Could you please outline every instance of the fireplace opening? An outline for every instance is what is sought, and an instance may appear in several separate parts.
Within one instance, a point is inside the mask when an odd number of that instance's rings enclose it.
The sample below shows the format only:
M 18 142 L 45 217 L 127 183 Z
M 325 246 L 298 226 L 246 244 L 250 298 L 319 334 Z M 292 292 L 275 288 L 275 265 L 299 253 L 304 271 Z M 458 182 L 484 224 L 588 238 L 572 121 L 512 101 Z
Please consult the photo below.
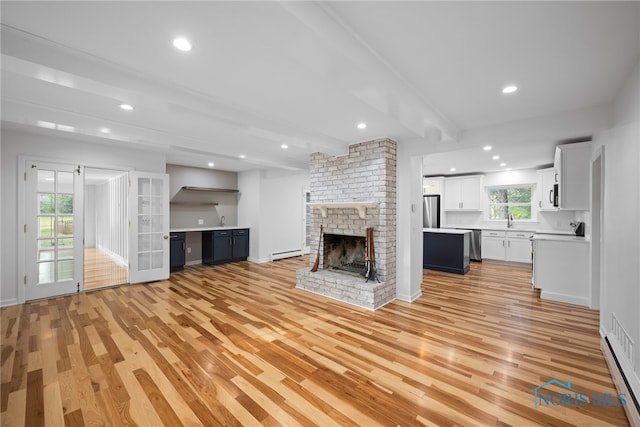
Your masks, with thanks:
M 366 261 L 365 257 L 366 249 L 366 237 L 334 234 L 324 234 L 323 257 L 324 269 L 337 270 L 364 275 L 366 267 Z

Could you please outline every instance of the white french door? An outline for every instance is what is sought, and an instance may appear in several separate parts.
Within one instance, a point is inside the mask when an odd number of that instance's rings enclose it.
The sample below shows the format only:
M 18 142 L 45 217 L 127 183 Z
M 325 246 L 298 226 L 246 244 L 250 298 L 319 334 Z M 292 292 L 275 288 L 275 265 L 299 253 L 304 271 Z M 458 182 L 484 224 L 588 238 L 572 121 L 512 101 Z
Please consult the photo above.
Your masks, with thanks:
M 83 207 L 82 176 L 83 170 L 80 166 L 40 162 L 27 162 L 25 177 L 25 212 L 26 216 L 25 231 L 25 299 L 30 300 L 77 292 L 83 288 Z
M 148 173 L 135 171 L 129 173 L 130 186 L 129 195 L 130 246 L 129 259 L 130 266 L 129 273 L 129 283 L 149 282 L 168 278 L 170 273 L 169 258 L 169 176 L 165 174 Z

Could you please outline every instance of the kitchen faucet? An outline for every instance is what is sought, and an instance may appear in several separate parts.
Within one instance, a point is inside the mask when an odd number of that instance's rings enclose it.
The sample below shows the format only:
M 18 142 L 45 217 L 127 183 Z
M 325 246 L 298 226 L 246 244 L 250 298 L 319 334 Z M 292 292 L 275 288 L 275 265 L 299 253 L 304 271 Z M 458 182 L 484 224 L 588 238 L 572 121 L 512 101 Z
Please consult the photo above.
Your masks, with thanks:
M 512 214 L 509 214 L 507 218 L 507 228 L 512 228 L 513 226 L 513 218 Z

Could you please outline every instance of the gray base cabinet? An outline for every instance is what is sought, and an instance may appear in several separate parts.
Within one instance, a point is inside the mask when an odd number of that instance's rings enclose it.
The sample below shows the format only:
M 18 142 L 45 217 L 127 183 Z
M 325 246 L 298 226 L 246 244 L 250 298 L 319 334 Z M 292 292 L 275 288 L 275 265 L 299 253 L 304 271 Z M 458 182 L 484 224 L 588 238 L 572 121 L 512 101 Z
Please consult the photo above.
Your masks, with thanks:
M 206 231 L 202 233 L 202 262 L 205 264 L 220 264 L 230 262 L 247 260 L 249 253 L 249 229 L 234 229 L 232 230 L 224 230 Z
M 470 241 L 471 233 L 461 233 L 423 232 L 423 268 L 459 274 L 464 274 L 470 270 Z
M 185 264 L 185 243 L 186 233 L 182 232 L 174 232 L 170 234 L 170 271 L 178 271 L 183 269 Z

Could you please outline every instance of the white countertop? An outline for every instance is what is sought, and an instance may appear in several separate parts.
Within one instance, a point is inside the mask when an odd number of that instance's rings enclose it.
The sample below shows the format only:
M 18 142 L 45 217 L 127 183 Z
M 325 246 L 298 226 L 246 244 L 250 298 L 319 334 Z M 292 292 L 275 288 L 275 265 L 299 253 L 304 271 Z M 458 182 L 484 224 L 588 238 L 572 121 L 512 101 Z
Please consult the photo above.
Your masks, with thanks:
M 575 233 L 569 230 L 536 230 L 535 233 L 538 234 L 563 235 L 574 236 L 575 236 Z
M 224 230 L 243 229 L 247 229 L 250 227 L 238 226 L 219 226 L 217 227 L 212 226 L 208 227 L 200 227 L 178 228 L 171 228 L 169 232 L 194 232 L 213 231 Z
M 499 231 L 514 232 L 518 232 L 533 233 L 536 231 L 532 229 L 514 228 L 504 228 L 492 227 L 490 228 L 480 228 L 484 231 Z
M 470 233 L 473 231 L 469 230 L 458 229 L 440 228 L 423 228 L 423 232 L 437 233 L 454 234 L 463 234 Z
M 534 234 L 531 240 L 538 241 L 542 240 L 549 241 L 561 241 L 589 243 L 589 239 L 584 237 L 580 237 L 573 235 L 544 234 Z
M 560 230 L 545 229 L 523 228 L 515 227 L 511 228 L 496 226 L 477 226 L 451 225 L 450 227 L 457 229 L 479 229 L 485 231 L 493 231 L 516 232 L 526 232 L 542 234 L 563 235 L 574 236 L 574 232 L 568 229 Z

